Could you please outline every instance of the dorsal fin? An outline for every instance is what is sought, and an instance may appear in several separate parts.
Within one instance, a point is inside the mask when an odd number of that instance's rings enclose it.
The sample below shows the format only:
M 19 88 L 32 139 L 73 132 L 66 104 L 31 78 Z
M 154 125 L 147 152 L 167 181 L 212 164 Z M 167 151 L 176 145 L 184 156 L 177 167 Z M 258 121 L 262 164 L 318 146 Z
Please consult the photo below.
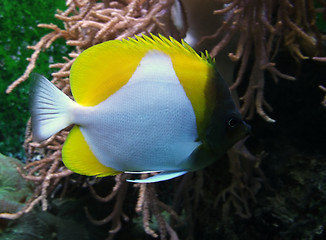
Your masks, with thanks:
M 199 55 L 187 44 L 183 41 L 180 43 L 171 37 L 168 39 L 160 35 L 148 37 L 143 35 L 142 37 L 136 36 L 135 39 L 130 38 L 127 40 L 113 40 L 96 45 L 82 52 L 72 65 L 70 79 L 72 93 L 76 101 L 83 106 L 93 106 L 98 104 L 106 99 L 127 83 L 135 71 L 142 58 L 145 56 L 148 51 L 155 50 L 161 51 L 170 56 L 172 62 L 177 76 L 193 106 L 197 121 L 198 132 L 200 133 L 207 126 L 207 113 L 211 114 L 212 110 L 207 111 L 208 102 L 213 102 L 212 94 L 207 94 L 207 90 L 211 91 L 212 87 L 210 82 L 214 73 L 214 62 L 207 53 Z

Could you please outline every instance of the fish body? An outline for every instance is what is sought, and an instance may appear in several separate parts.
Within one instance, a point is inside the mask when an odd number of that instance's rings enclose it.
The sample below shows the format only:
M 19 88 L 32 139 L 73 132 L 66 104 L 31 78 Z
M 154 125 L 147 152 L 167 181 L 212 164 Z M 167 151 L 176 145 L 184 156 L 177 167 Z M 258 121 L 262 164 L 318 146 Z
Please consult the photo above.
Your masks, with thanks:
M 144 180 L 130 180 L 136 182 L 153 182 L 165 180 L 205 167 L 214 161 L 236 142 L 247 134 L 248 128 L 242 119 L 231 98 L 228 88 L 216 70 L 214 60 L 207 54 L 198 55 L 193 49 L 184 42 L 180 43 L 172 38 L 168 39 L 152 35 L 152 38 L 144 36 L 122 41 L 113 40 L 92 47 L 84 51 L 75 61 L 71 68 L 70 83 L 74 101 L 64 94 L 43 76 L 36 74 L 31 95 L 31 105 L 33 136 L 35 140 L 40 141 L 45 139 L 71 124 L 75 124 L 64 144 L 62 151 L 63 162 L 71 170 L 80 174 L 91 176 L 102 176 L 115 175 L 121 172 L 143 173 L 148 172 L 159 172 L 159 174 Z

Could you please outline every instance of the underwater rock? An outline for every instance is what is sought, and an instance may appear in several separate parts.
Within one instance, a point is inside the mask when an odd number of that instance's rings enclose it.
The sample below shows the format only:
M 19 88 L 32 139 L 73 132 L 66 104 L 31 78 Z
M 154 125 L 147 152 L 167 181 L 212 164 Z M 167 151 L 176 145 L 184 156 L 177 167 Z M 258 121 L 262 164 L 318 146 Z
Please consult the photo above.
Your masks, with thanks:
M 19 167 L 23 167 L 23 163 L 16 159 L 11 157 L 8 157 L 0 153 L 0 213 L 15 213 L 19 211 L 24 205 L 25 201 L 33 194 L 32 184 L 27 182 L 26 180 L 21 177 L 16 168 Z M 0 219 L 0 233 L 8 226 L 9 221 L 4 219 Z
M 39 207 L 37 207 L 17 220 L 0 219 L 0 240 L 40 240 L 44 239 L 67 240 L 72 240 L 76 239 L 81 240 L 94 239 L 90 236 L 95 236 L 95 239 L 103 239 L 104 237 L 93 231 L 93 226 L 84 226 L 90 224 L 86 218 L 82 207 L 83 200 L 60 200 L 60 210 L 55 213 L 42 211 Z M 0 153 L 0 213 L 17 213 L 25 204 L 34 191 L 33 184 L 27 181 L 18 173 L 17 168 L 21 168 L 25 165 L 20 161 L 14 158 L 6 156 Z M 54 209 L 56 204 L 52 204 Z
M 16 169 L 18 167 L 23 167 L 23 163 L 18 160 L 14 158 L 5 156 L 0 153 L 0 212 L 14 213 L 18 211 L 24 204 L 28 198 L 33 192 L 32 184 L 23 179 Z
M 36 209 L 31 212 L 22 216 L 21 218 L 15 221 L 10 222 L 7 229 L 0 235 L 0 240 L 45 240 L 43 239 L 52 240 L 83 240 L 92 239 L 88 234 L 84 225 L 70 219 L 65 219 L 54 215 L 48 212 L 41 211 L 41 209 Z

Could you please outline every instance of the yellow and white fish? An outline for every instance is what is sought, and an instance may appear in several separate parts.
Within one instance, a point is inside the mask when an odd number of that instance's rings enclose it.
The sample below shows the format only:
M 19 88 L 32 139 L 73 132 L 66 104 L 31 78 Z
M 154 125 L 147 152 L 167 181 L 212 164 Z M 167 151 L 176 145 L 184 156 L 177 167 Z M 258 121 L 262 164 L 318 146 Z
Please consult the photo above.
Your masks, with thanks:
M 189 171 L 194 171 L 205 167 L 213 162 L 235 143 L 248 134 L 248 127 L 243 121 L 231 97 L 227 86 L 217 71 L 214 60 L 209 57 L 208 53 L 199 55 L 183 41 L 180 43 L 174 39 L 151 35 L 121 41 L 113 40 L 96 45 L 82 52 L 72 65 L 70 76 L 71 90 L 75 101 L 72 100 L 41 75 L 34 74 L 34 85 L 31 92 L 31 107 L 33 138 L 38 141 L 44 140 L 71 124 L 75 124 L 64 143 L 62 151 L 62 160 L 67 167 L 77 173 L 90 176 L 101 176 L 115 175 L 121 172 L 143 173 L 148 172 L 158 172 L 158 174 L 143 180 L 128 180 L 135 182 L 157 182 L 180 176 Z

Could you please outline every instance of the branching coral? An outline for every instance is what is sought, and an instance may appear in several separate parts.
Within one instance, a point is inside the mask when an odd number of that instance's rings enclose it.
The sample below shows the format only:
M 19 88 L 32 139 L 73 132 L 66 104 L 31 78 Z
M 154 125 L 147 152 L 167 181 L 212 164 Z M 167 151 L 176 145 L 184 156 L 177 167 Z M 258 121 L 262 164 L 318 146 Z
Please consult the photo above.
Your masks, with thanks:
M 170 225 L 167 220 L 163 217 L 162 212 L 165 211 L 169 213 L 172 217 L 180 223 L 181 221 L 177 213 L 170 207 L 161 201 L 156 197 L 157 193 L 156 194 L 155 184 L 135 184 L 134 186 L 139 189 L 139 193 L 137 202 L 135 206 L 135 211 L 140 214 L 142 214 L 142 218 L 144 230 L 147 234 L 155 238 L 160 237 L 160 239 L 167 239 L 167 234 L 171 237 L 170 239 L 174 240 L 178 239 L 177 234 Z M 129 221 L 129 217 L 123 212 L 124 201 L 127 195 L 127 191 L 129 183 L 125 181 L 130 177 L 130 174 L 120 174 L 115 177 L 116 184 L 107 196 L 103 197 L 98 195 L 91 184 L 89 186 L 93 197 L 98 201 L 107 203 L 115 199 L 115 203 L 112 212 L 105 218 L 98 220 L 93 218 L 87 208 L 85 208 L 86 213 L 91 222 L 95 225 L 104 225 L 108 223 L 112 223 L 111 229 L 109 231 L 109 235 L 108 240 L 114 238 L 115 234 L 119 232 L 121 228 L 121 218 L 125 221 Z M 159 235 L 150 227 L 150 223 L 154 216 L 158 224 Z M 142 178 L 148 177 L 147 174 L 143 174 Z
M 252 201 L 256 202 L 255 195 L 261 187 L 261 184 L 265 179 L 264 175 L 262 171 L 259 167 L 259 164 L 264 157 L 264 153 L 261 153 L 260 156 L 255 156 L 250 153 L 245 146 L 243 141 L 241 141 L 233 147 L 228 153 L 229 160 L 230 166 L 229 171 L 231 175 L 231 181 L 228 187 L 222 190 L 218 195 L 215 201 L 215 206 L 221 202 L 222 202 L 222 216 L 225 221 L 232 211 L 233 212 L 243 218 L 251 218 L 251 211 L 248 202 Z
M 236 78 L 230 89 L 235 90 L 243 81 L 245 72 L 251 65 L 251 71 L 245 94 L 239 99 L 243 101 L 240 110 L 242 115 L 247 117 L 247 119 L 251 119 L 256 111 L 262 118 L 269 122 L 276 121 L 266 114 L 264 107 L 271 111 L 271 107 L 264 98 L 265 72 L 269 72 L 277 83 L 277 77 L 294 81 L 294 77 L 284 74 L 277 70 L 275 63 L 271 62 L 277 51 L 281 41 L 299 58 L 305 58 L 301 50 L 305 48 L 310 50 L 310 54 L 314 55 L 318 54 L 318 48 L 321 43 L 321 35 L 315 25 L 316 13 L 313 0 L 307 0 L 303 1 L 299 0 L 280 0 L 276 1 L 272 0 L 259 1 L 251 0 L 228 0 L 230 1 L 220 0 L 224 5 L 223 9 L 214 10 L 214 14 L 225 15 L 225 20 L 213 35 L 204 37 L 201 41 L 209 39 L 217 39 L 218 42 L 211 52 L 211 56 L 217 56 L 222 49 L 225 48 L 232 38 L 239 36 L 235 53 L 229 53 L 229 58 L 233 61 L 240 61 L 240 67 Z M 251 57 L 253 57 L 253 63 L 251 63 Z
M 112 212 L 108 216 L 103 219 L 99 220 L 94 219 L 86 207 L 85 208 L 86 213 L 90 221 L 95 225 L 103 225 L 112 222 L 112 226 L 109 231 L 109 235 L 108 239 L 112 239 L 115 235 L 121 228 L 121 218 L 127 221 L 129 220 L 128 216 L 123 213 L 123 206 L 124 200 L 126 196 L 128 184 L 125 180 L 129 178 L 129 174 L 120 174 L 115 177 L 116 183 L 112 190 L 106 197 L 102 197 L 97 194 L 92 185 L 89 185 L 92 194 L 95 199 L 101 202 L 108 202 L 115 198 L 115 204 Z
M 51 64 L 49 68 L 58 68 L 59 70 L 52 74 L 52 81 L 67 95 L 71 96 L 69 81 L 70 68 L 74 60 L 82 51 L 95 44 L 112 39 L 121 39 L 144 33 L 159 33 L 166 36 L 172 35 L 179 40 L 185 34 L 184 29 L 177 29 L 171 18 L 171 10 L 174 0 L 161 1 L 157 0 L 143 1 L 139 0 L 105 1 L 100 2 L 93 0 L 88 1 L 82 0 L 67 0 L 67 10 L 59 12 L 56 17 L 64 22 L 65 29 L 61 29 L 53 24 L 38 24 L 39 27 L 50 29 L 54 31 L 46 35 L 34 46 L 28 47 L 35 51 L 28 60 L 29 64 L 21 77 L 8 87 L 7 93 L 11 92 L 17 85 L 26 80 L 34 68 L 41 50 L 49 48 L 54 41 L 60 38 L 64 38 L 67 45 L 75 46 L 75 50 L 67 57 L 63 57 L 65 62 L 61 63 Z M 64 130 L 41 143 L 33 142 L 30 123 L 29 121 L 26 133 L 25 146 L 28 162 L 23 169 L 18 168 L 19 173 L 27 180 L 37 184 L 33 195 L 23 208 L 18 213 L 1 213 L 0 218 L 15 219 L 30 211 L 36 204 L 41 203 L 43 211 L 48 208 L 47 198 L 58 186 L 59 182 L 64 182 L 63 195 L 70 182 L 69 178 L 72 172 L 64 167 L 61 160 L 61 148 L 70 129 Z M 150 216 L 152 212 L 160 224 L 159 230 L 161 239 L 166 239 L 167 233 L 177 240 L 177 235 L 161 214 L 161 208 L 172 213 L 174 211 L 154 197 L 155 193 L 154 186 L 138 186 L 140 190 L 140 199 L 144 201 L 138 203 L 137 211 L 143 213 L 144 229 L 151 236 L 159 236 L 149 228 Z M 106 202 L 115 197 L 116 201 L 114 209 L 107 217 L 101 220 L 95 220 L 86 208 L 87 217 L 95 224 L 99 225 L 112 222 L 109 239 L 113 237 L 121 228 L 120 218 L 129 219 L 123 212 L 123 200 L 126 194 L 127 184 L 125 180 L 128 175 L 124 174 L 116 177 L 116 185 L 111 193 L 105 198 L 99 197 L 90 184 L 90 191 L 97 200 Z
M 289 80 L 294 80 L 294 77 L 280 72 L 272 61 L 282 44 L 289 49 L 294 56 L 303 59 L 308 58 L 303 55 L 315 56 L 320 54 L 322 36 L 316 26 L 316 13 L 321 10 L 314 7 L 314 2 L 310 0 L 302 1 L 296 1 L 280 0 L 276 1 L 268 0 L 262 1 L 244 0 L 220 0 L 219 2 L 225 6 L 221 9 L 215 10 L 214 14 L 223 16 L 224 20 L 214 34 L 202 38 L 198 44 L 208 40 L 218 41 L 209 54 L 215 57 L 230 44 L 232 39 L 237 39 L 237 45 L 235 53 L 230 52 L 228 56 L 232 62 L 240 62 L 235 82 L 230 86 L 230 91 L 235 91 L 240 85 L 244 85 L 246 90 L 244 94 L 240 99 L 242 103 L 240 110 L 244 117 L 251 119 L 256 111 L 266 122 L 276 122 L 265 111 L 273 109 L 264 98 L 265 84 L 265 73 L 269 72 L 276 83 L 279 77 Z M 248 204 L 250 200 L 255 202 L 255 193 L 260 187 L 264 175 L 258 166 L 264 155 L 256 157 L 250 154 L 242 142 L 228 152 L 231 178 L 230 185 L 220 192 L 215 203 L 223 202 L 223 217 L 229 216 L 230 211 L 235 211 L 240 217 L 249 218 L 251 214 Z M 248 81 L 244 81 L 247 71 L 250 70 Z M 253 178 L 252 171 L 256 172 L 257 178 Z M 321 60 L 325 58 L 315 58 L 315 60 Z M 325 7 L 324 1 L 319 2 Z
M 315 24 L 316 14 L 319 10 L 314 7 L 314 2 L 310 0 L 303 1 L 273 0 L 258 1 L 250 0 L 219 0 L 225 7 L 214 11 L 215 14 L 224 16 L 224 21 L 213 35 L 203 37 L 198 44 L 208 40 L 217 42 L 209 54 L 216 57 L 223 49 L 227 48 L 232 39 L 237 39 L 237 45 L 235 53 L 230 52 L 228 56 L 231 61 L 240 63 L 235 81 L 230 87 L 230 91 L 234 91 L 241 85 L 245 86 L 245 93 L 240 99 L 242 103 L 240 110 L 244 117 L 251 119 L 256 111 L 266 122 L 276 122 L 265 111 L 273 109 L 264 98 L 265 84 L 265 72 L 270 73 L 276 83 L 279 77 L 289 80 L 295 80 L 294 77 L 281 73 L 272 61 L 282 44 L 290 50 L 293 55 L 301 59 L 306 59 L 304 55 L 315 56 L 320 54 L 322 36 Z M 230 185 L 219 193 L 215 203 L 222 202 L 223 210 L 223 216 L 227 218 L 232 210 L 241 217 L 248 218 L 251 214 L 248 202 L 255 201 L 255 193 L 260 187 L 264 175 L 258 166 L 265 154 L 257 157 L 252 155 L 241 142 L 228 152 L 231 178 Z M 249 69 L 251 71 L 247 82 L 244 78 Z M 253 178 L 253 170 L 259 178 Z M 325 59 L 315 57 L 315 61 Z M 326 4 L 320 1 L 324 6 Z
M 173 229 L 165 218 L 163 217 L 162 212 L 165 211 L 169 213 L 172 217 L 180 223 L 181 222 L 180 218 L 176 212 L 170 207 L 161 201 L 157 198 L 156 193 L 155 184 L 138 184 L 139 190 L 139 195 L 138 200 L 136 206 L 136 212 L 142 213 L 143 217 L 143 224 L 145 232 L 152 237 L 157 238 L 158 234 L 154 230 L 150 228 L 151 214 L 153 215 L 158 223 L 159 230 L 161 239 L 167 239 L 167 234 L 169 235 L 171 240 L 175 240 L 179 239 L 176 232 Z M 142 177 L 147 178 L 146 173 Z
M 41 50 L 49 48 L 54 41 L 60 38 L 64 38 L 67 45 L 76 47 L 76 51 L 68 55 L 73 59 L 63 58 L 67 62 L 60 64 L 54 64 L 49 67 L 54 68 L 61 68 L 58 72 L 53 74 L 53 82 L 60 82 L 69 76 L 69 70 L 74 58 L 76 58 L 80 52 L 95 44 L 112 39 L 121 39 L 144 33 L 160 33 L 163 35 L 172 35 L 177 39 L 183 37 L 184 31 L 179 32 L 171 19 L 171 8 L 174 2 L 173 0 L 167 0 L 161 1 L 157 0 L 143 1 L 136 0 L 114 1 L 104 1 L 100 2 L 93 0 L 67 0 L 68 9 L 60 12 L 54 16 L 63 21 L 66 29 L 61 29 L 57 26 L 53 24 L 39 24 L 37 27 L 48 28 L 54 31 L 46 35 L 34 46 L 29 46 L 34 52 L 29 60 L 29 63 L 24 74 L 6 89 L 8 94 L 19 84 L 27 79 L 29 75 L 33 70 Z

